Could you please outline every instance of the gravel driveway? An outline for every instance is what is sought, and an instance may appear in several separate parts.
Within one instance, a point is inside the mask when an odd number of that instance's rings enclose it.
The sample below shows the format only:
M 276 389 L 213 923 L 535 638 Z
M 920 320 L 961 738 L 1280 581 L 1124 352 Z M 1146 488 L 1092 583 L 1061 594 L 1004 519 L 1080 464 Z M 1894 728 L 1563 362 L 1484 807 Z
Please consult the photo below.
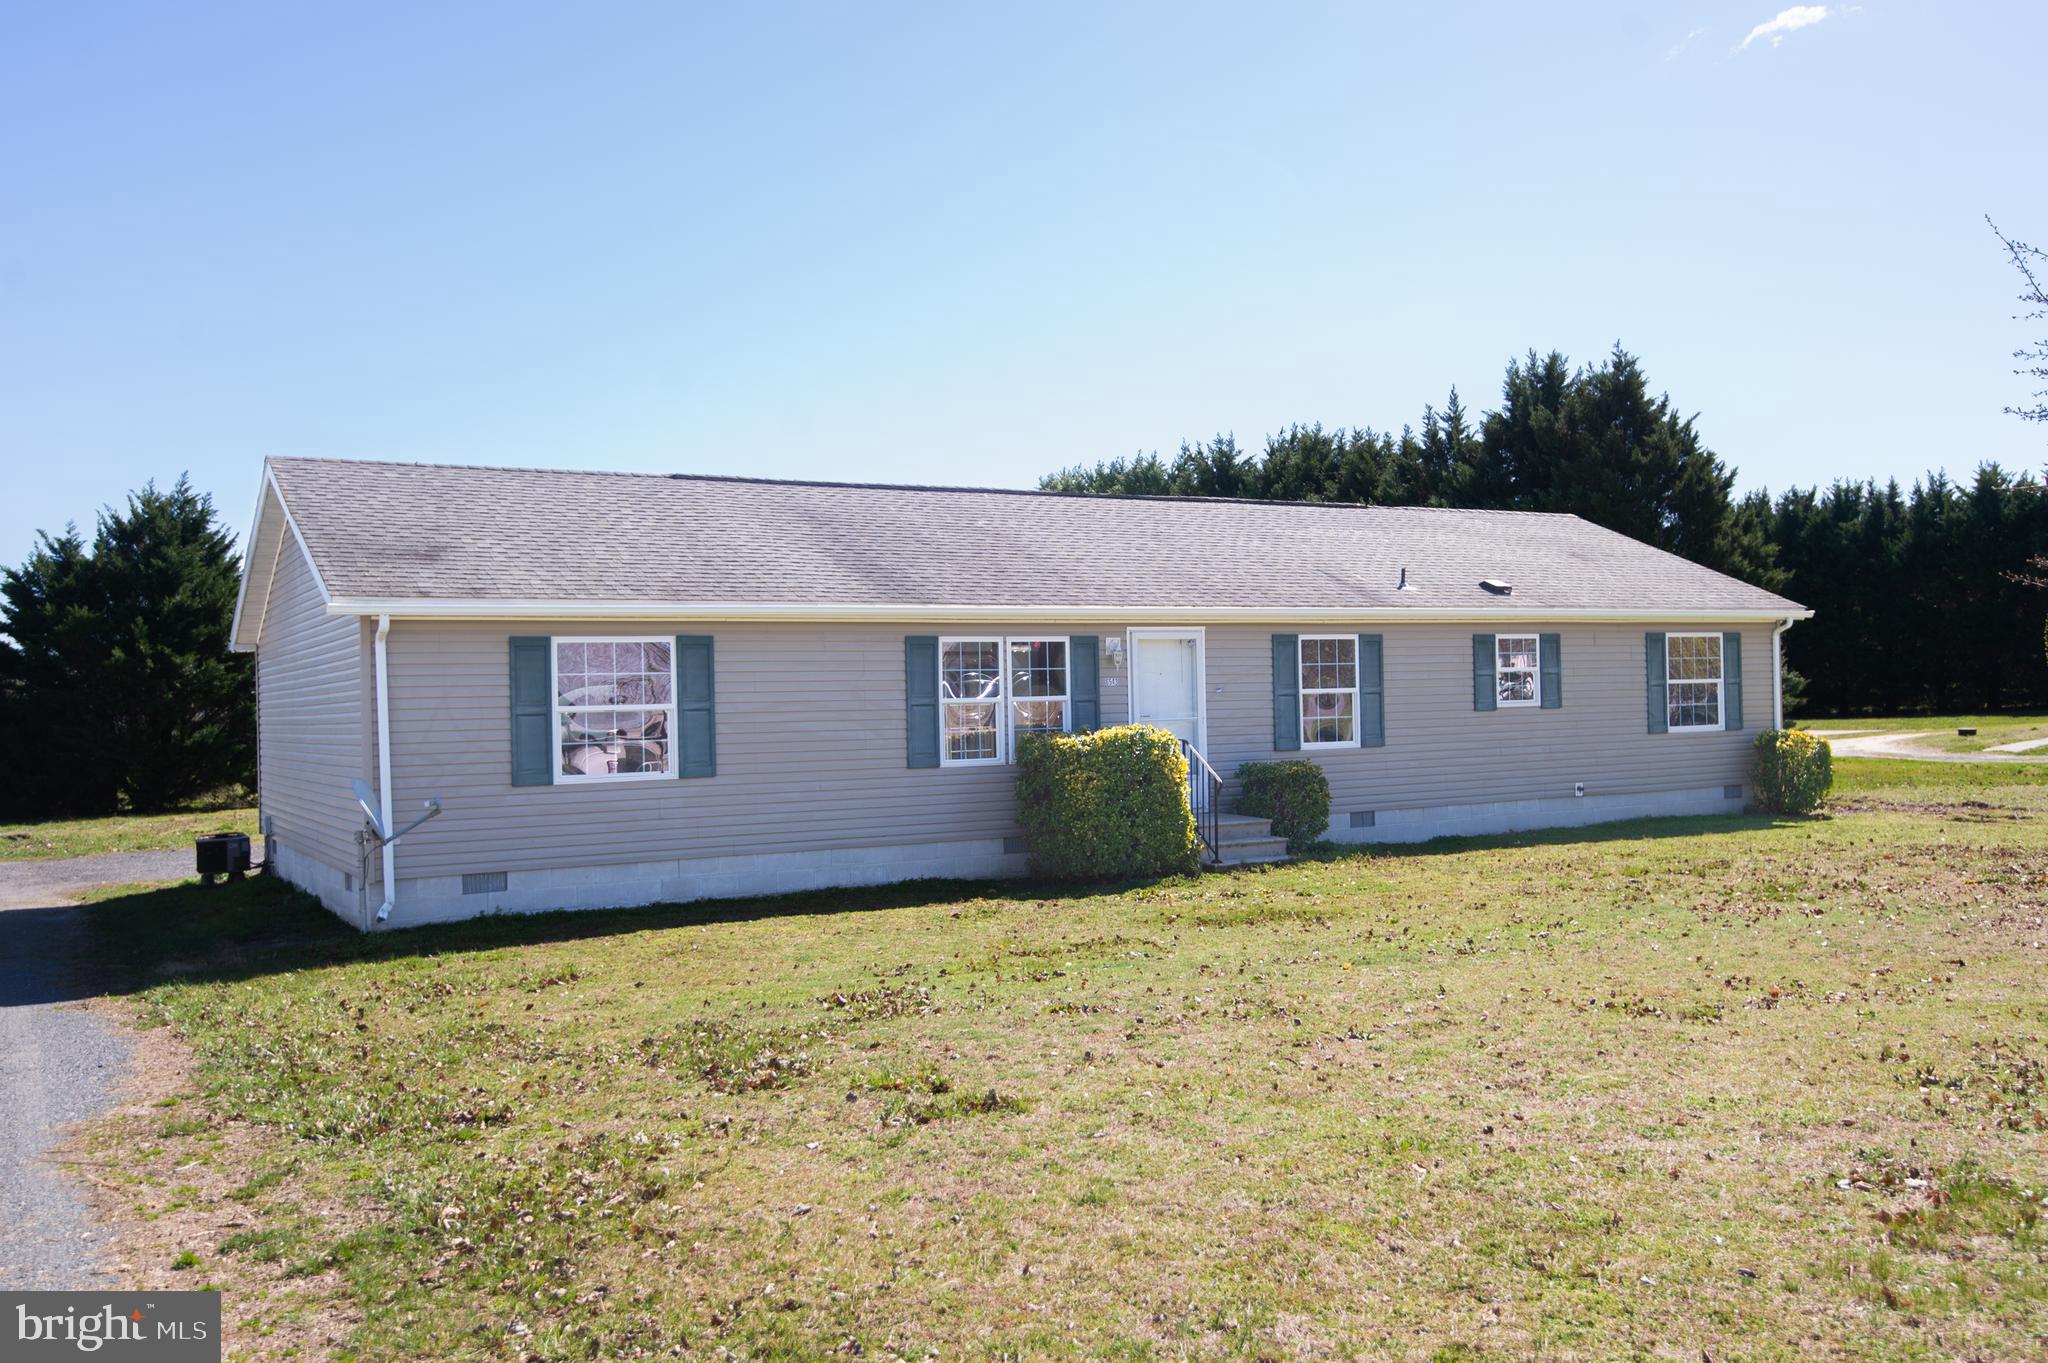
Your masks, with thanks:
M 95 993 L 85 973 L 83 912 L 70 903 L 75 891 L 97 884 L 186 878 L 193 872 L 190 849 L 0 864 L 0 1289 L 79 1289 L 112 1284 L 99 1264 L 102 1236 L 77 1189 L 48 1158 L 67 1126 L 95 1115 L 109 1104 L 132 1047 L 124 1032 L 75 1002 Z

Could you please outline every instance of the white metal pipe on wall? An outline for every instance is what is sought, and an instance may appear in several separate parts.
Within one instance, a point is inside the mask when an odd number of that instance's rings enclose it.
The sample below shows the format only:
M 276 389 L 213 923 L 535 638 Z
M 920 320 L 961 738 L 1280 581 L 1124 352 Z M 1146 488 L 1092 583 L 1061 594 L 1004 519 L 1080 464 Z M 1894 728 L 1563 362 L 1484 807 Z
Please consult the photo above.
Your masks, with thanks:
M 1783 729 L 1785 720 L 1784 711 L 1782 641 L 1783 635 L 1796 621 L 1792 618 L 1781 620 L 1772 633 L 1773 652 L 1774 728 Z
M 379 814 L 385 838 L 381 851 L 383 898 L 375 917 L 379 923 L 387 920 L 395 905 L 395 873 L 396 849 L 389 837 L 394 828 L 394 807 L 390 738 L 389 680 L 387 642 L 391 616 L 379 615 L 374 639 L 375 715 L 377 739 Z

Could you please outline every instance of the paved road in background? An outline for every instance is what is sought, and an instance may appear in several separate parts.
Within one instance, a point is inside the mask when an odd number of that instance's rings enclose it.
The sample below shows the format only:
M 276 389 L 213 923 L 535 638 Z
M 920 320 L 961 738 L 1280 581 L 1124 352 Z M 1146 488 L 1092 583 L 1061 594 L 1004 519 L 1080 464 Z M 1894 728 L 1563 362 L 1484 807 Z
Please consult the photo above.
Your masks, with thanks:
M 48 861 L 0 862 L 0 1290 L 77 1289 L 113 1285 L 99 1264 L 104 1236 L 78 1189 L 49 1158 L 67 1126 L 94 1116 L 109 1105 L 132 1049 L 125 1032 L 76 1003 L 93 992 L 81 971 L 85 946 L 84 914 L 70 901 L 77 891 L 98 884 L 177 879 L 192 874 L 192 852 L 179 849 Z
M 1949 736 L 1951 730 L 1908 732 L 1812 729 L 1808 731 L 1827 740 L 1834 755 L 1842 757 L 1898 758 L 1937 762 L 1981 763 L 1988 762 L 2042 762 L 2048 759 L 2048 754 L 2026 755 L 1990 750 L 1971 752 L 1952 752 L 1919 746 L 1919 740 Z

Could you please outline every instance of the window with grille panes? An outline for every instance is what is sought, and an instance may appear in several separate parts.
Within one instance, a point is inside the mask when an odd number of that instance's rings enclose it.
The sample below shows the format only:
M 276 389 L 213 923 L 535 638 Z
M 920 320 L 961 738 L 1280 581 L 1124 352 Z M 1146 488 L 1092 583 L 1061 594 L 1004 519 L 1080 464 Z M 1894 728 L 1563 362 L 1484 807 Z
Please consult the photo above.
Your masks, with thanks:
M 552 640 L 553 704 L 557 750 L 556 781 L 564 783 L 671 776 L 673 769 L 673 735 L 675 728 L 674 639 L 666 638 L 557 638 Z
M 939 652 L 942 766 L 993 765 L 1011 760 L 1018 735 L 1036 732 L 1066 732 L 1070 727 L 1069 639 L 1063 638 L 991 637 L 941 637 Z
M 1497 635 L 1495 639 L 1495 667 L 1497 704 L 1502 707 L 1540 705 L 1539 636 Z
M 1356 745 L 1358 700 L 1357 639 L 1355 635 L 1324 636 L 1303 635 L 1299 640 L 1301 725 L 1301 743 L 1304 748 Z
M 1723 639 L 1719 633 L 1666 634 L 1667 725 L 1670 730 L 1713 730 L 1723 728 Z

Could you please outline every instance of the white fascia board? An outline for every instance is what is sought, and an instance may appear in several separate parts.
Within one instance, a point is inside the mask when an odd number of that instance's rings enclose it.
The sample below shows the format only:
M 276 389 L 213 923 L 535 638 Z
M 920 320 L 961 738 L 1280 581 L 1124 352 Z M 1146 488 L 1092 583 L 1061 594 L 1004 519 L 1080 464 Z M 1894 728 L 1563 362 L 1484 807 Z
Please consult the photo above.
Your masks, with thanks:
M 1324 607 L 1272 608 L 1040 605 L 789 603 L 686 603 L 659 601 L 395 599 L 328 599 L 329 615 L 386 615 L 402 619 L 525 620 L 559 619 L 835 622 L 976 621 L 1031 623 L 1095 621 L 1121 623 L 1275 622 L 1494 623 L 1569 621 L 1595 623 L 1764 623 L 1811 618 L 1811 610 L 1758 609 L 1664 610 L 1564 608 L 1491 609 L 1400 607 Z
M 251 569 L 250 552 L 260 535 L 268 508 L 273 498 L 286 529 L 306 563 L 329 613 L 354 613 L 332 611 L 333 597 L 276 481 L 272 466 L 266 461 L 260 486 L 256 510 L 247 541 L 243 547 L 243 570 L 234 614 L 231 622 L 230 651 L 251 652 L 257 647 L 256 641 L 243 642 L 242 633 Z M 266 595 L 276 587 L 275 555 L 272 570 L 264 589 Z M 285 536 L 280 533 L 280 549 Z
M 237 652 L 253 651 L 254 643 L 241 643 L 242 625 L 250 580 L 253 570 L 253 552 L 261 532 L 270 487 L 269 470 L 266 463 L 259 485 L 258 496 L 248 524 L 249 528 L 241 546 L 242 567 L 236 603 L 231 622 L 230 639 L 230 650 Z

